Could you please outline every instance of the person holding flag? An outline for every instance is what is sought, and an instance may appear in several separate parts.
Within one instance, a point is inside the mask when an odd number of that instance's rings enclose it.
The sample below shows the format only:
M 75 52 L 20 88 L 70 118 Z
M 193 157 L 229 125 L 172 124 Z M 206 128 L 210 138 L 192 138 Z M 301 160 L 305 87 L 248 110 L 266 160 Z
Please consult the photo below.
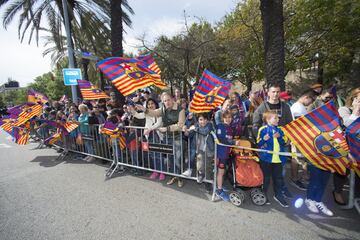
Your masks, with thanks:
M 339 108 L 338 110 L 339 114 L 342 119 L 344 126 L 347 128 L 355 121 L 360 117 L 360 87 L 354 89 L 351 93 L 346 100 L 345 106 Z M 343 190 L 343 188 L 347 180 L 347 175 L 342 175 L 335 173 L 333 177 L 334 188 L 333 193 L 333 197 L 336 204 L 341 205 L 346 205 L 345 201 L 342 194 Z

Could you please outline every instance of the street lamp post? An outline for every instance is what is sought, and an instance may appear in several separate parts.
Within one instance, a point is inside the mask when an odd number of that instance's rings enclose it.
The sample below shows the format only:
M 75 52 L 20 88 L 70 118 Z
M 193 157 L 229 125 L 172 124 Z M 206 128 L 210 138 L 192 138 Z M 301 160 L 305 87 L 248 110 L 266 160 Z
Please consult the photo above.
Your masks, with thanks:
M 69 64 L 69 68 L 74 68 L 75 66 L 72 43 L 71 36 L 70 26 L 68 12 L 68 7 L 67 0 L 62 0 L 63 9 L 64 13 L 64 23 L 66 32 L 67 44 L 68 54 Z M 77 101 L 77 92 L 76 85 L 71 85 L 72 96 L 72 100 L 75 104 Z

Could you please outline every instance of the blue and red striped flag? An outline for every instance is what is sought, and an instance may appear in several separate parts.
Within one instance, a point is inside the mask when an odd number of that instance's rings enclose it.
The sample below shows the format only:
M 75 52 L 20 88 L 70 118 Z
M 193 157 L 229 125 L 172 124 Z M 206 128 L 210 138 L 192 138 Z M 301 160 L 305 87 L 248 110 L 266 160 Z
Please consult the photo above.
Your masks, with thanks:
M 331 101 L 309 113 L 299 118 L 284 126 L 283 130 L 288 137 L 308 160 L 318 168 L 329 171 L 338 173 L 344 175 L 349 164 L 349 161 L 347 157 L 349 149 L 343 132 L 340 125 L 340 118 L 334 103 L 335 102 Z
M 161 71 L 158 65 L 155 61 L 153 57 L 150 55 L 142 55 L 144 56 L 139 56 L 136 58 L 144 62 L 149 69 L 158 74 L 162 73 L 161 72 Z
M 99 89 L 90 82 L 85 80 L 77 80 L 78 82 L 79 88 L 82 95 L 83 99 L 88 100 L 92 100 L 104 98 L 110 98 L 105 92 Z
M 102 127 L 100 129 L 100 133 L 106 135 L 110 136 L 112 138 L 119 138 L 119 144 L 121 149 L 125 149 L 126 147 L 126 141 L 121 130 L 119 129 L 117 125 L 110 121 L 106 121 Z
M 28 92 L 28 102 L 33 103 L 39 103 L 43 104 L 48 102 L 49 99 L 48 98 L 46 95 L 40 92 L 36 91 L 33 89 L 29 89 Z
M 355 162 L 352 163 L 352 168 L 360 177 L 360 117 L 358 117 L 352 124 L 347 127 L 346 132 L 346 137 L 348 141 L 349 147 L 350 152 L 353 157 L 355 161 Z
M 119 91 L 122 95 L 126 96 L 140 89 L 153 85 L 163 89 L 167 87 L 166 84 L 161 81 L 160 75 L 148 68 L 147 64 L 140 60 L 135 58 L 116 58 L 108 58 L 101 61 L 96 64 L 99 69 L 103 72 Z
M 222 104 L 229 93 L 232 83 L 219 77 L 207 70 L 204 70 L 202 76 L 198 85 L 196 89 L 193 97 L 190 103 L 190 107 L 189 108 L 190 112 L 198 113 L 201 112 L 208 112 L 216 108 Z

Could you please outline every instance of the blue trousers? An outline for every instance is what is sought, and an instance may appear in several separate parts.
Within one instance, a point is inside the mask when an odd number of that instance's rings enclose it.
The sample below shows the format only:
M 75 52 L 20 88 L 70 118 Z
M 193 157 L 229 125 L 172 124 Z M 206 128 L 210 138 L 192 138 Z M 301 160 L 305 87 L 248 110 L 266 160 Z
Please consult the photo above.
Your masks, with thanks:
M 326 188 L 329 178 L 331 174 L 330 172 L 322 170 L 312 165 L 308 165 L 308 169 L 310 173 L 310 178 L 307 191 L 307 198 L 313 200 L 317 202 L 321 202 L 322 197 Z

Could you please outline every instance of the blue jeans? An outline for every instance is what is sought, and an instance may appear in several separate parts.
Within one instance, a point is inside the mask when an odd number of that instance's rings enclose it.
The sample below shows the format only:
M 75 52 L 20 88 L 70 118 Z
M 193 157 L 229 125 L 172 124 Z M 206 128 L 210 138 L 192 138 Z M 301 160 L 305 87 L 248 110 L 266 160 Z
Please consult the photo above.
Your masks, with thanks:
M 321 202 L 321 200 L 328 182 L 329 178 L 331 174 L 330 172 L 322 170 L 312 165 L 308 165 L 308 169 L 310 173 L 310 178 L 307 191 L 307 198 L 313 200 L 317 202 Z
M 93 144 L 92 146 L 92 141 L 90 140 L 84 140 L 85 149 L 86 153 L 91 154 L 93 155 L 94 153 Z

